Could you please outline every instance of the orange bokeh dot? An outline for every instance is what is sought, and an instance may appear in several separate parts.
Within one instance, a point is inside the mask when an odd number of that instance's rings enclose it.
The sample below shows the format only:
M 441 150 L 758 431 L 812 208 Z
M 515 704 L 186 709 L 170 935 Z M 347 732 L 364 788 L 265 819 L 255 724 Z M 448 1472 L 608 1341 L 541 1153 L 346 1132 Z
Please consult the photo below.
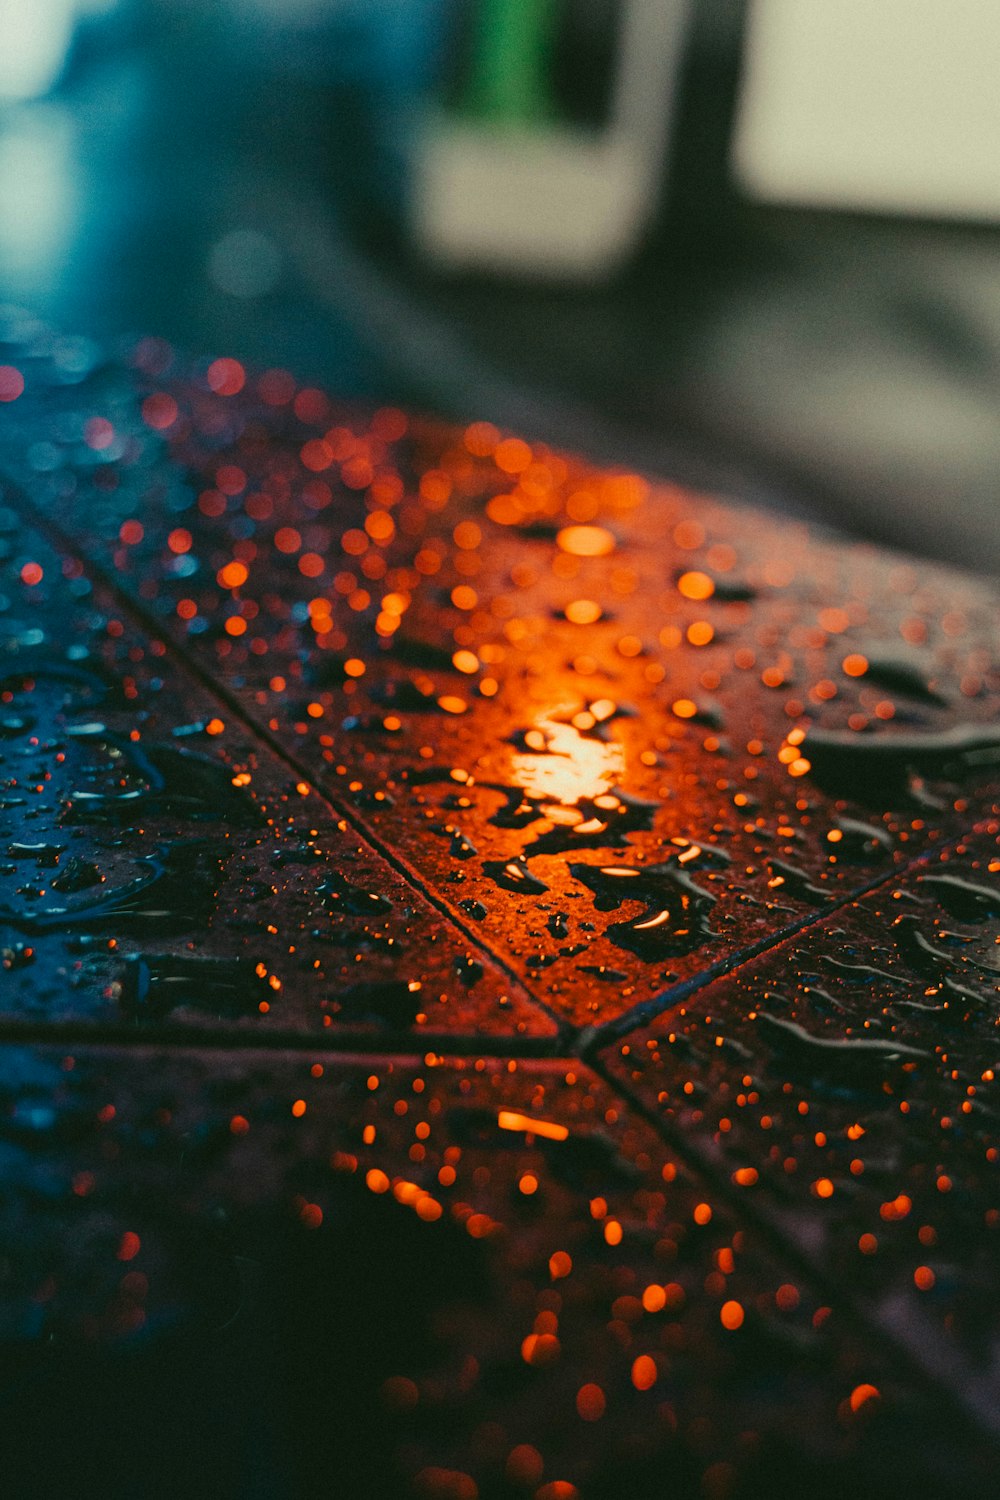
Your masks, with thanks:
M 477 457 L 488 457 L 495 449 L 500 439 L 499 430 L 491 423 L 481 421 L 470 424 L 467 428 L 464 435 L 465 446 L 470 453 Z
M 119 1261 L 128 1262 L 135 1258 L 141 1247 L 141 1241 L 139 1235 L 132 1231 L 125 1231 L 121 1237 L 116 1255 Z
M 578 1391 L 576 1397 L 576 1404 L 577 1412 L 583 1420 L 590 1422 L 599 1420 L 604 1414 L 606 1410 L 606 1399 L 603 1389 L 595 1383 L 585 1383 Z
M 686 520 L 679 523 L 675 528 L 673 534 L 673 539 L 676 545 L 683 550 L 694 550 L 701 546 L 705 539 L 705 530 L 699 523 L 692 520 Z
M 580 625 L 592 624 L 599 620 L 602 614 L 601 606 L 595 601 L 587 599 L 578 599 L 566 605 L 565 612 L 566 618 L 572 623 Z
M 377 544 L 383 544 L 391 540 L 395 534 L 396 527 L 393 518 L 387 511 L 377 510 L 370 513 L 365 519 L 365 531 Z
M 741 1327 L 745 1319 L 745 1313 L 741 1304 L 733 1299 L 724 1303 L 720 1311 L 720 1320 L 724 1328 L 730 1331 L 735 1331 Z
M 320 472 L 328 468 L 332 465 L 334 458 L 333 450 L 329 444 L 321 439 L 311 439 L 304 444 L 300 451 L 300 457 L 304 466 L 313 472 Z
M 680 575 L 677 581 L 677 588 L 684 597 L 696 601 L 705 601 L 715 593 L 715 584 L 709 575 L 700 571 L 689 571 Z
M 526 1484 L 538 1483 L 544 1470 L 544 1463 L 541 1453 L 534 1447 L 528 1444 L 522 1444 L 513 1448 L 508 1455 L 505 1468 L 507 1477 L 515 1483 Z
M 848 629 L 850 624 L 850 619 L 846 611 L 837 607 L 831 607 L 820 610 L 818 617 L 820 626 L 830 634 L 842 633 Z
M 530 446 L 519 438 L 509 438 L 501 441 L 497 446 L 493 454 L 494 460 L 498 467 L 508 474 L 515 474 L 523 472 L 530 465 L 532 458 Z
M 580 557 L 598 557 L 605 556 L 613 552 L 616 544 L 613 534 L 605 528 L 599 526 L 583 525 L 566 527 L 559 531 L 556 538 L 557 546 L 567 554 Z
M 222 587 L 237 588 L 247 581 L 248 571 L 244 564 L 236 560 L 223 566 L 217 575 L 217 580 Z
M 534 1367 L 544 1366 L 555 1362 L 561 1353 L 559 1339 L 554 1334 L 541 1334 L 531 1333 L 522 1341 L 521 1350 L 522 1357 L 527 1364 Z
M 696 646 L 703 646 L 709 644 L 714 637 L 714 628 L 709 622 L 700 620 L 691 623 L 687 630 L 687 637 L 690 643 Z

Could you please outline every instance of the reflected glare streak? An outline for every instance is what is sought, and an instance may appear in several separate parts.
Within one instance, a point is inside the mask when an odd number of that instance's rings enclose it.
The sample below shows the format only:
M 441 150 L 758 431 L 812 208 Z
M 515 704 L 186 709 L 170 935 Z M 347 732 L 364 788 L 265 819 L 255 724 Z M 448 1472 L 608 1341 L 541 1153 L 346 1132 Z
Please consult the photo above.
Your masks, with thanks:
M 567 1127 L 556 1122 L 535 1118 L 517 1111 L 502 1110 L 498 1112 L 497 1122 L 500 1129 L 516 1132 L 523 1132 L 536 1136 L 556 1141 L 562 1141 L 568 1138 L 569 1132 Z

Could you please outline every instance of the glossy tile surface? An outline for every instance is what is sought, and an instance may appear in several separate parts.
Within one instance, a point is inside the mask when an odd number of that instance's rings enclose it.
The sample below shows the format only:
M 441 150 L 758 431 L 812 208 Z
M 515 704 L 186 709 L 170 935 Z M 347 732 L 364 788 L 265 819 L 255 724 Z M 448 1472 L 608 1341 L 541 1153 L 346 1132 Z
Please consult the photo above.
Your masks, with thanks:
M 976 1495 L 988 1488 L 998 1440 L 995 1087 L 1000 897 L 997 599 L 982 585 L 623 473 L 606 474 L 481 424 L 457 431 L 387 409 L 360 411 L 224 358 L 189 367 L 154 340 L 113 359 L 21 321 L 0 353 L 4 450 L 0 528 L 0 910 L 4 1197 L 3 1336 L 15 1435 L 32 1399 L 50 1403 L 62 1432 L 34 1492 L 73 1492 L 86 1494 L 114 1439 L 86 1404 L 63 1413 L 69 1385 L 133 1413 L 119 1452 L 134 1491 L 150 1444 L 161 1446 L 163 1493 L 195 1492 L 208 1449 L 162 1438 L 210 1412 L 220 1493 L 241 1500 L 341 1491 L 458 1500 L 599 1500 L 616 1494 L 724 1497 L 838 1493 Z

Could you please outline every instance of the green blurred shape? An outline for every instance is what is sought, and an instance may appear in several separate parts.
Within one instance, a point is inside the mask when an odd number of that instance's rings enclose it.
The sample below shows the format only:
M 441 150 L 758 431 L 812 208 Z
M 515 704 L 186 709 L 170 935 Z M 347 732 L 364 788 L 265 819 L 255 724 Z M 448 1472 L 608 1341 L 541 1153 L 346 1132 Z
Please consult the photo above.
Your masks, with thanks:
M 480 0 L 476 17 L 470 73 L 459 103 L 460 113 L 498 125 L 521 126 L 545 123 L 555 114 L 547 77 L 548 52 L 554 23 L 555 8 L 553 0 Z

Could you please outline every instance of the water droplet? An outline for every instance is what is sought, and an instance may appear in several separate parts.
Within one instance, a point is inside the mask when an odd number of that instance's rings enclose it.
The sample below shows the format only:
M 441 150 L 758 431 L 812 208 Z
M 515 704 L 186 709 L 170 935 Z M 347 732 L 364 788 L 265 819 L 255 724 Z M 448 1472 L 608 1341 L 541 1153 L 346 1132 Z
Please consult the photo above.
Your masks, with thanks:
M 926 874 L 918 877 L 921 887 L 925 889 L 953 916 L 961 920 L 975 921 L 1000 915 L 1000 890 L 974 882 L 961 875 L 942 874 Z
M 370 916 L 391 911 L 394 904 L 383 894 L 366 889 L 352 882 L 339 871 L 331 870 L 327 874 L 322 884 L 317 887 L 316 894 L 330 911 L 359 916 Z
M 974 773 L 978 767 L 1000 764 L 1000 729 L 995 725 L 960 724 L 941 731 L 913 732 L 859 732 L 809 728 L 802 744 L 802 755 L 810 762 L 814 778 L 829 791 L 862 800 L 879 800 L 907 792 L 907 773 L 913 768 L 962 778 Z
M 542 894 L 549 888 L 530 871 L 523 859 L 509 861 L 487 861 L 484 865 L 484 872 L 504 889 L 526 894 Z
M 606 937 L 649 963 L 693 952 L 714 936 L 707 920 L 716 897 L 698 885 L 685 870 L 673 862 L 648 866 L 599 866 L 575 864 L 570 867 L 573 876 L 594 891 L 596 905 L 603 910 L 616 910 L 626 901 L 641 901 L 646 908 L 640 915 L 628 921 L 613 924 L 606 929 Z
M 867 1036 L 851 1037 L 822 1037 L 813 1035 L 795 1022 L 757 1011 L 757 1020 L 772 1048 L 781 1055 L 785 1069 L 797 1069 L 817 1086 L 848 1089 L 866 1083 L 875 1088 L 888 1069 L 903 1067 L 928 1058 L 930 1054 L 887 1039 Z
M 834 898 L 831 892 L 812 883 L 805 873 L 784 861 L 769 858 L 768 865 L 773 878 L 769 885 L 794 899 L 815 906 L 829 901 Z

